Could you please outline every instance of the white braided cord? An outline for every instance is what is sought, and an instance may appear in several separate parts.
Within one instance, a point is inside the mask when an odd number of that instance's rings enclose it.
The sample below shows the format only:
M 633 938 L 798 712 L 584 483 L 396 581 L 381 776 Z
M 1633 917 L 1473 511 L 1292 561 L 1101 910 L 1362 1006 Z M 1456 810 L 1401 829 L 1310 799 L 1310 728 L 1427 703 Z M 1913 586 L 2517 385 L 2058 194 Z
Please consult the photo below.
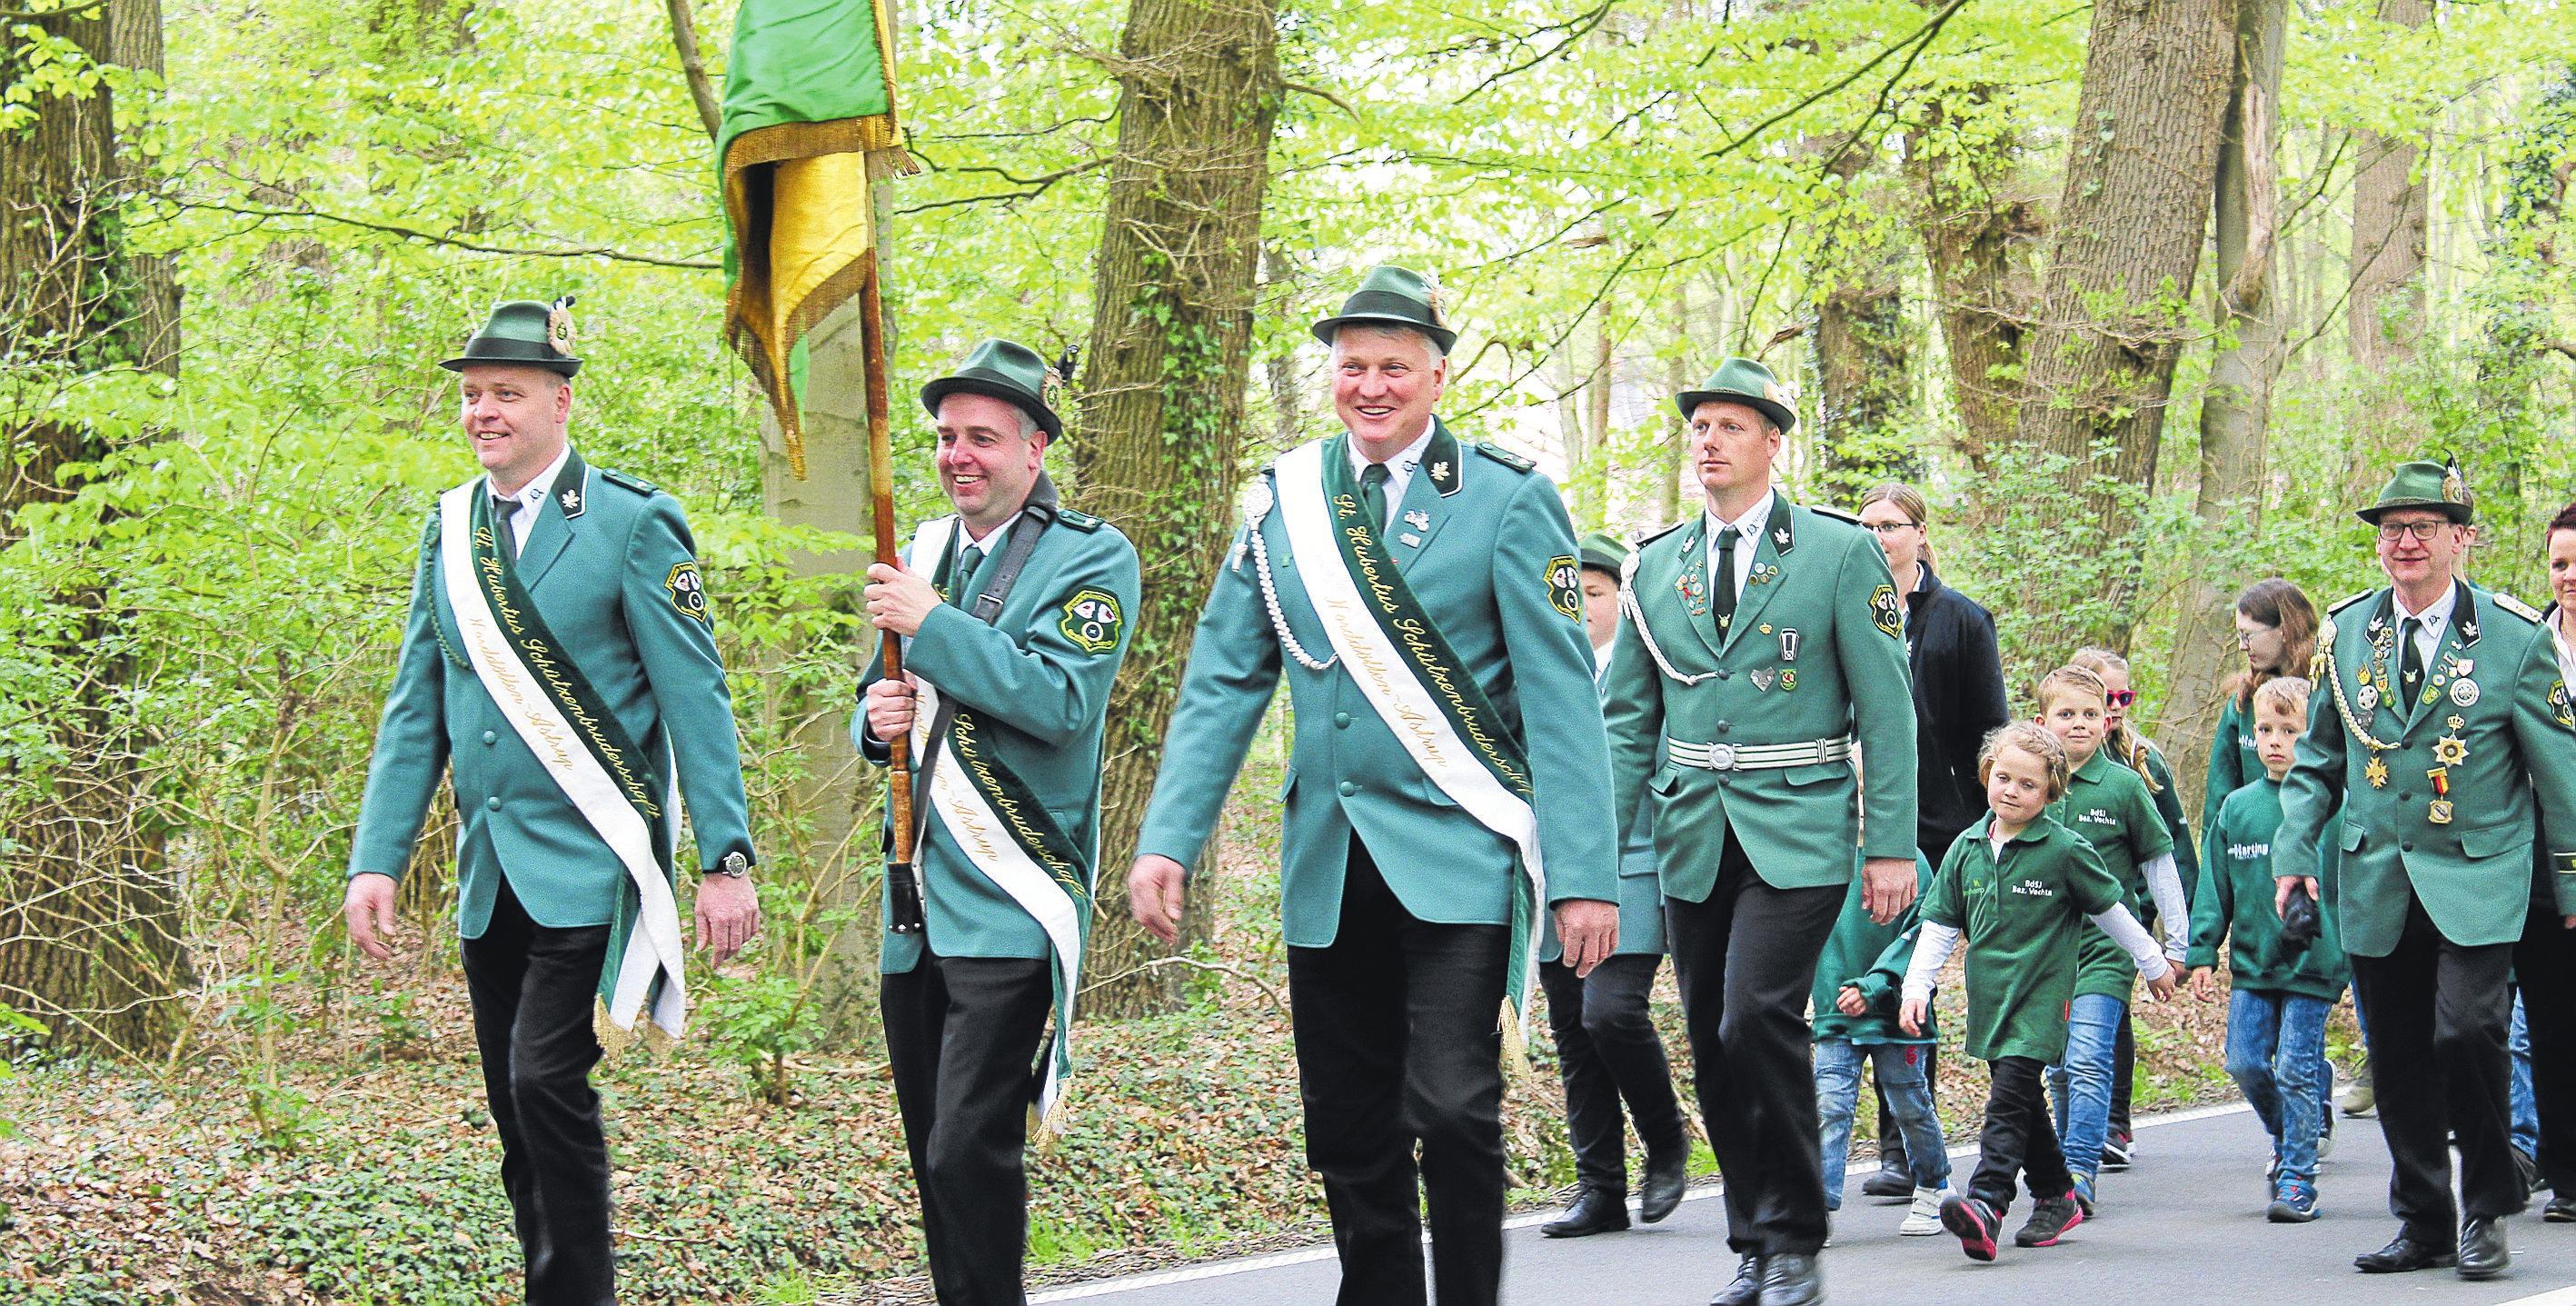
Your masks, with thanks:
M 1713 677 L 1715 673 L 1681 673 L 1669 662 L 1657 643 L 1635 597 L 1633 586 L 1633 576 L 1641 550 L 1630 554 L 1623 564 L 1620 594 L 1621 611 L 1634 627 L 1653 660 L 1665 676 L 1686 687 L 1694 686 Z
M 1281 645 L 1299 665 L 1312 672 L 1322 672 L 1330 669 L 1338 662 L 1338 656 L 1318 661 L 1312 656 L 1295 637 L 1285 617 L 1276 593 L 1261 527 L 1270 505 L 1271 495 L 1259 494 L 1246 517 L 1246 528 L 1259 586 L 1274 631 Z

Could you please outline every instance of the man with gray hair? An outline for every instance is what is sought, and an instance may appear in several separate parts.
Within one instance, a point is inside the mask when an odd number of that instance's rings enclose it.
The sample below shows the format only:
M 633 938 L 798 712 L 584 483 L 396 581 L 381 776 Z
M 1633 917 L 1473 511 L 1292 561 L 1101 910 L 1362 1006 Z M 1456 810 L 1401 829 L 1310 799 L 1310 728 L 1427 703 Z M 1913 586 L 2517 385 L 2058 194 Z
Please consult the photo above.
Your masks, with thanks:
M 1201 618 L 1128 884 L 1135 919 L 1166 942 L 1177 941 L 1188 875 L 1201 862 L 1222 804 L 1283 673 L 1294 705 L 1295 738 L 1283 805 L 1282 904 L 1309 1163 L 1322 1175 L 1342 1266 L 1341 1304 L 1424 1302 L 1420 1211 L 1427 1195 L 1436 1298 L 1446 1306 L 1492 1306 L 1499 1296 L 1506 1183 L 1499 1116 L 1502 1038 L 1521 1039 L 1543 912 L 1552 909 L 1566 965 L 1585 975 L 1617 948 L 1618 912 L 1606 745 L 1584 629 L 1579 555 L 1556 488 L 1526 460 L 1490 444 L 1462 444 L 1435 415 L 1455 334 L 1441 319 L 1436 288 L 1411 270 L 1381 266 L 1314 334 L 1332 347 L 1335 409 L 1347 432 L 1293 449 L 1254 479 L 1246 517 Z

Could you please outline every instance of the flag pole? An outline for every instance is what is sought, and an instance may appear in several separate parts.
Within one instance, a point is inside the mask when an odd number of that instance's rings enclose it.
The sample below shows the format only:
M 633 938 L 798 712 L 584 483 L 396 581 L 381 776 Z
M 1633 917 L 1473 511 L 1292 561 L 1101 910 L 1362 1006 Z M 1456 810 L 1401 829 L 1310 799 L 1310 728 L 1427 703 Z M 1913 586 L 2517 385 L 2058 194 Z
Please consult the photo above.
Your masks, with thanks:
M 876 562 L 900 567 L 894 512 L 890 401 L 884 341 L 884 317 L 879 274 L 873 252 L 858 295 L 862 331 L 865 398 L 869 428 L 869 472 Z M 893 847 L 885 884 L 891 933 L 916 934 L 925 929 L 921 885 L 915 863 L 912 765 L 909 730 L 887 740 L 889 767 L 888 808 Z M 902 640 L 890 631 L 880 633 L 883 675 L 888 681 L 903 683 Z

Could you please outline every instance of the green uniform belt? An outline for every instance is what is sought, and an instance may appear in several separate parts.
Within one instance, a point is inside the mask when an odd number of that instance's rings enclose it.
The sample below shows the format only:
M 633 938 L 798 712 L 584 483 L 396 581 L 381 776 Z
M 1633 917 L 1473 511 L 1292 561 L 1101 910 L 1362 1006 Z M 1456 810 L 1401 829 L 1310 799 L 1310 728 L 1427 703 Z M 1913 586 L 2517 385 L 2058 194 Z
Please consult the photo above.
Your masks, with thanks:
M 1844 761 L 1852 757 L 1853 743 L 1849 736 L 1820 741 L 1774 745 L 1740 745 L 1667 740 L 1666 757 L 1675 764 L 1721 772 L 1772 769 Z

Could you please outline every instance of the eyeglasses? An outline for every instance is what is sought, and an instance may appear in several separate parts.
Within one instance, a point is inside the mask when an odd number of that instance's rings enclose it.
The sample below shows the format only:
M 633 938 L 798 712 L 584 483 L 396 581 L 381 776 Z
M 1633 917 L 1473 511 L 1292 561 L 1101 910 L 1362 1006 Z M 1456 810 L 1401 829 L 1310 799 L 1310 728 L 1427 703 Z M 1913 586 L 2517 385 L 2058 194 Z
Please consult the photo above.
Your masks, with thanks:
M 2449 521 L 2430 521 L 2384 522 L 2377 527 L 2377 537 L 2380 541 L 2393 543 L 2411 535 L 2416 542 L 2429 542 L 2439 530 L 2452 526 Z
M 2136 691 L 2129 689 L 2110 691 L 2105 695 L 2109 706 L 2125 708 L 2131 706 L 2137 701 L 2138 695 Z
M 1868 524 L 1868 528 L 1877 534 L 1884 535 L 1901 530 L 1921 528 L 1922 523 L 1911 521 L 1896 521 Z

